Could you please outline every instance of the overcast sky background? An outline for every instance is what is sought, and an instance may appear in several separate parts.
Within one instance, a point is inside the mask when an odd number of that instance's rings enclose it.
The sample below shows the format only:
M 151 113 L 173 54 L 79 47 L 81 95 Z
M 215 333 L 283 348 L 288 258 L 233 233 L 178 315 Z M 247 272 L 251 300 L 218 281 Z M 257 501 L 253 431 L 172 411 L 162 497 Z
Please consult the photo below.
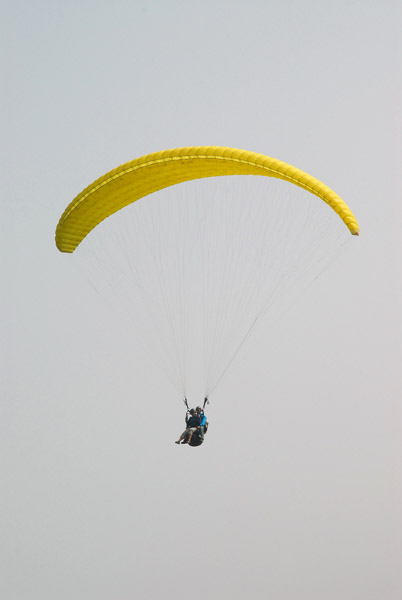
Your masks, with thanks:
M 401 322 L 402 281 L 401 276 L 401 4 L 396 0 L 307 0 L 101 1 L 2 1 L 1 19 L 3 100 L 2 119 L 1 271 L 0 530 L 0 598 L 5 600 L 173 598 L 189 593 L 193 599 L 358 600 L 398 600 L 402 597 Z M 327 183 L 350 205 L 360 223 L 361 233 L 285 317 L 226 377 L 209 406 L 210 434 L 201 449 L 178 447 L 172 443 L 182 429 L 183 405 L 144 349 L 126 336 L 122 327 L 54 244 L 54 229 L 66 205 L 91 181 L 117 165 L 150 152 L 189 145 L 220 145 L 253 150 L 291 163 Z

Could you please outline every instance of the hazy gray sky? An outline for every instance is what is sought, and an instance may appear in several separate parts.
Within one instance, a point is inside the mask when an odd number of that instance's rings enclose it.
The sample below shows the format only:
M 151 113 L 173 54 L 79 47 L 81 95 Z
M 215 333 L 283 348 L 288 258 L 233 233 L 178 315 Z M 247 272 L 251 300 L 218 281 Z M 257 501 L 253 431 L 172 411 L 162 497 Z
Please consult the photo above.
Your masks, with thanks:
M 3 97 L 2 124 L 1 274 L 2 292 L 0 440 L 0 598 L 6 600 L 113 600 L 174 598 L 189 593 L 193 599 L 358 600 L 399 600 L 402 596 L 401 357 L 401 99 L 401 9 L 398 0 L 190 1 L 11 1 L 1 3 Z M 215 394 L 208 413 L 212 425 L 206 443 L 198 450 L 172 444 L 182 428 L 183 404 L 140 343 L 132 339 L 71 264 L 72 256 L 59 254 L 54 244 L 54 228 L 67 203 L 91 181 L 119 164 L 156 150 L 206 144 L 246 148 L 283 160 L 319 177 L 343 197 L 359 219 L 361 232 L 274 329 L 233 368 Z

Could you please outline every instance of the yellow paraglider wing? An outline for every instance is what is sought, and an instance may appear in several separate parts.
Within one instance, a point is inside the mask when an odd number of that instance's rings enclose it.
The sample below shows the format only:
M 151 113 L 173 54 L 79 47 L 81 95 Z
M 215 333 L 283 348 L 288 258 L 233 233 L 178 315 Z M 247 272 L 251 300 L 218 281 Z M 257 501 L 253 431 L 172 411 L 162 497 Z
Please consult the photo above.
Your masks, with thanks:
M 281 161 L 257 153 L 230 148 L 209 146 L 173 149 L 150 154 L 127 163 L 109 172 L 86 188 L 72 201 L 63 214 L 56 229 L 56 245 L 60 251 L 72 253 L 90 231 L 106 218 L 122 208 L 147 195 L 167 187 L 183 182 L 202 178 L 229 175 L 259 175 L 279 178 L 294 184 L 314 194 L 325 202 L 338 214 L 353 235 L 359 235 L 359 228 L 353 213 L 341 198 L 322 182 L 302 171 Z

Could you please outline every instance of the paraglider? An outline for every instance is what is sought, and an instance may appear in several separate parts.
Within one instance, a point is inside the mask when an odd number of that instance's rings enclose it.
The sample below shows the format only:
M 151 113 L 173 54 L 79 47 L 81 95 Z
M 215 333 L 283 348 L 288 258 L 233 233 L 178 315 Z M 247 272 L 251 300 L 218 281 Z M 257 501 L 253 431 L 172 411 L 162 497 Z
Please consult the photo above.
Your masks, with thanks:
M 199 433 L 200 439 L 203 443 L 205 434 L 207 432 L 208 428 L 208 423 L 207 418 L 204 412 L 204 409 L 197 405 L 196 410 L 198 416 L 199 414 L 200 420 L 200 429 Z M 204 406 L 207 401 L 207 397 L 204 401 Z
M 175 443 L 177 444 L 186 443 L 191 445 L 193 434 L 195 434 L 200 427 L 201 423 L 201 420 L 195 409 L 190 409 L 189 414 L 186 414 L 186 428 L 179 438 Z
M 335 192 L 314 177 L 282 161 L 252 152 L 216 146 L 182 148 L 153 153 L 131 161 L 109 172 L 84 189 L 66 208 L 56 229 L 56 245 L 61 252 L 72 253 L 82 244 L 90 264 L 88 271 L 90 280 L 98 272 L 101 284 L 106 279 L 105 293 L 116 294 L 133 322 L 181 397 L 186 399 L 189 387 L 198 387 L 194 393 L 210 396 L 244 345 L 270 314 L 273 323 L 346 241 L 346 227 L 353 236 L 359 235 L 359 227 L 351 210 Z M 207 424 L 203 422 L 203 409 L 195 410 L 196 431 L 187 434 L 191 444 L 202 443 Z M 103 231 L 91 233 L 98 226 Z
M 196 409 L 189 409 L 186 397 L 184 401 L 187 408 L 187 410 L 185 418 L 186 428 L 179 438 L 179 439 L 174 442 L 177 444 L 187 444 L 191 446 L 200 446 L 204 441 L 205 435 L 208 430 L 208 423 L 207 418 L 204 412 L 205 405 L 208 403 L 208 398 L 205 398 L 203 408 L 197 405 Z
M 352 212 L 339 196 L 324 184 L 306 173 L 281 161 L 257 153 L 224 147 L 204 146 L 174 149 L 150 154 L 127 163 L 111 171 L 91 184 L 72 201 L 63 213 L 56 230 L 56 245 L 61 252 L 73 252 L 92 229 L 109 216 L 131 203 L 154 192 L 179 183 L 202 178 L 229 175 L 256 175 L 279 178 L 305 189 L 323 200 L 337 213 L 353 235 L 359 235 L 359 227 Z

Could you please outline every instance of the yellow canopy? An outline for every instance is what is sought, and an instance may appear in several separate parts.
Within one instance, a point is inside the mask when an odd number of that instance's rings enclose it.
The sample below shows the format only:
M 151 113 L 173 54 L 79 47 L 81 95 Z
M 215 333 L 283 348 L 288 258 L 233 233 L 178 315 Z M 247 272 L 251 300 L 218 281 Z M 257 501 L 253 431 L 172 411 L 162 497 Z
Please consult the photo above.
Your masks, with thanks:
M 230 148 L 213 146 L 202 146 L 174 149 L 154 153 L 133 160 L 109 172 L 97 180 L 80 193 L 69 205 L 61 217 L 56 230 L 56 245 L 60 251 L 72 253 L 90 231 L 106 218 L 136 200 L 161 189 L 183 182 L 202 178 L 229 175 L 259 175 L 279 178 L 294 184 L 312 193 L 328 204 L 340 217 L 353 235 L 359 235 L 359 227 L 351 210 L 337 194 L 319 180 L 296 168 L 281 161 L 253 152 Z

